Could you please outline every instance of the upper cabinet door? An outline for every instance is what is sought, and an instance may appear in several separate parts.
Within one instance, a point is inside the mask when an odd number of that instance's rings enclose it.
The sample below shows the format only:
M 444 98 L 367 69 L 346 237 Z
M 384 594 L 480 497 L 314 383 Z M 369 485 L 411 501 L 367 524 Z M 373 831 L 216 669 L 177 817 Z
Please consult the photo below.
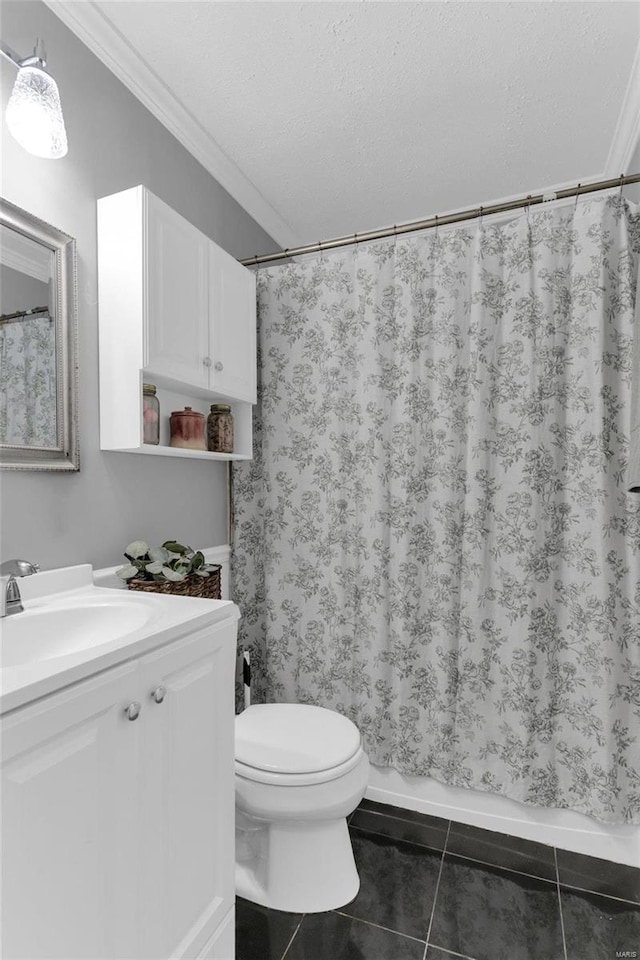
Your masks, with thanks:
M 145 190 L 147 209 L 146 225 L 147 267 L 147 308 L 145 312 L 145 337 L 146 351 L 145 366 L 150 371 L 184 383 L 207 388 L 209 384 L 209 323 L 208 258 L 209 240 L 186 220 L 157 198 Z
M 210 255 L 210 348 L 211 352 L 210 389 L 226 397 L 256 403 L 256 275 L 212 242 L 209 247 Z

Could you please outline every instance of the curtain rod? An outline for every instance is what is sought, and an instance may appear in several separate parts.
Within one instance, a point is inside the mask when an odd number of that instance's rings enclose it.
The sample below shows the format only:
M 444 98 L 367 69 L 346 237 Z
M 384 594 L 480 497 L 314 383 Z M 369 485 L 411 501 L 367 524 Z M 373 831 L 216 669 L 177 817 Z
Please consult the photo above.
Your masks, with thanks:
M 21 318 L 27 318 L 37 314 L 48 313 L 49 309 L 47 305 L 43 307 L 33 308 L 28 310 L 0 315 L 0 323 L 4 323 Z
M 558 200 L 613 188 L 640 182 L 640 173 L 582 185 L 580 182 L 575 187 L 541 194 L 531 195 L 511 201 L 473 208 L 442 216 L 438 216 L 401 225 L 340 237 L 325 241 L 292 248 L 288 248 L 272 253 L 243 259 L 239 262 L 245 266 L 252 266 L 356 244 L 414 232 L 535 205 L 554 200 Z

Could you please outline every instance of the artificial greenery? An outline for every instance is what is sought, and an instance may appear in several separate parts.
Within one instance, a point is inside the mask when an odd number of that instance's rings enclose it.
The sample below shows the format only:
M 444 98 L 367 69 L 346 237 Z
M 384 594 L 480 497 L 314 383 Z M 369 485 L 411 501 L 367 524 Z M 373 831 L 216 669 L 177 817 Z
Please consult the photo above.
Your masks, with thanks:
M 129 562 L 115 572 L 123 580 L 137 579 L 147 581 L 182 581 L 193 574 L 205 578 L 218 569 L 218 565 L 207 564 L 202 551 L 195 551 L 190 547 L 168 539 L 159 547 L 150 547 L 145 541 L 135 541 L 127 545 L 123 554 Z

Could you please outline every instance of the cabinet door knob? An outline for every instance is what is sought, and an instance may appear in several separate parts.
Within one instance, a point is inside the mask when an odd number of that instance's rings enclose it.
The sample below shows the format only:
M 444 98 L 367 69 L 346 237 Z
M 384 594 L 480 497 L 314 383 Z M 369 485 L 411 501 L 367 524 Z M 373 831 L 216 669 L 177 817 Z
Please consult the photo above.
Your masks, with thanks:
M 211 367 L 212 363 L 211 358 L 209 357 L 205 357 L 203 361 L 203 364 L 207 367 Z
M 129 721 L 135 721 L 138 717 L 141 710 L 141 706 L 140 702 L 134 701 L 124 709 L 124 712 L 127 717 Z
M 160 704 L 163 702 L 166 696 L 166 688 L 162 685 L 160 685 L 152 691 L 151 696 L 155 703 Z
M 223 363 L 220 361 L 216 361 L 214 365 L 214 369 L 217 371 L 222 371 L 223 369 Z

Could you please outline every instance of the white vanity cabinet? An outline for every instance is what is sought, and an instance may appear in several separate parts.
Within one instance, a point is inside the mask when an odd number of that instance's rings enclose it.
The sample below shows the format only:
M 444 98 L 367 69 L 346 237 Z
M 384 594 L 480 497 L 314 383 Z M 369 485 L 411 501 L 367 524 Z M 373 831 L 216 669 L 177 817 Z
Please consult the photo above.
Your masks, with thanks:
M 236 623 L 229 618 L 11 712 L 2 717 L 2 958 L 63 958 L 69 960 L 136 958 L 192 958 L 232 960 L 234 953 L 234 884 L 233 689 Z
M 137 909 L 135 883 L 137 833 L 136 812 L 140 806 L 138 769 L 140 725 L 127 722 L 123 708 L 138 695 L 135 665 L 125 665 L 14 712 L 2 720 L 2 864 L 2 908 L 1 953 L 4 958 L 108 958 L 137 956 Z
M 251 457 L 251 407 L 256 401 L 256 276 L 147 189 L 140 186 L 98 200 L 99 347 L 101 448 L 132 452 L 225 459 Z M 168 414 L 187 404 L 207 415 L 210 403 L 225 402 L 231 404 L 237 431 L 234 455 L 185 450 L 168 447 Z M 151 382 L 157 385 L 164 425 L 159 446 L 153 448 L 143 444 L 141 383 Z
M 234 902 L 234 691 L 235 643 L 223 636 L 215 648 L 209 631 L 198 636 L 170 645 L 144 657 L 140 662 L 140 688 L 146 698 L 144 722 L 140 724 L 143 739 L 139 773 L 144 789 L 141 807 L 144 829 L 140 832 L 141 852 L 140 917 L 148 920 L 140 928 L 140 957 L 197 957 Z M 212 954 L 216 957 L 233 957 L 233 952 Z

